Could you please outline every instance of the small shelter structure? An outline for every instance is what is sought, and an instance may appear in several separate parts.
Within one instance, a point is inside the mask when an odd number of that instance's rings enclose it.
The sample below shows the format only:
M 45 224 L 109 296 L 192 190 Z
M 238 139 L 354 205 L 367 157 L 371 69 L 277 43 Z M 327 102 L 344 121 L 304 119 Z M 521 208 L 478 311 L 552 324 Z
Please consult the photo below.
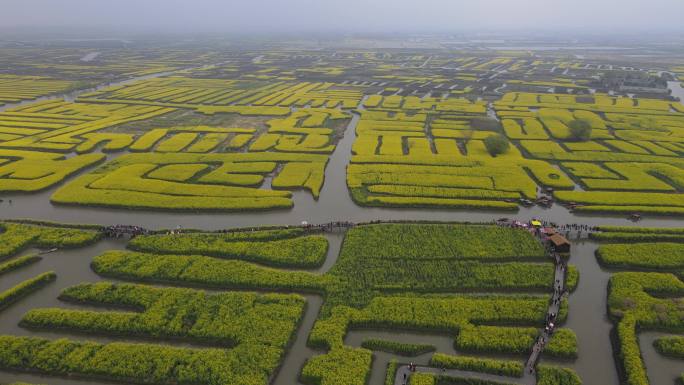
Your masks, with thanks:
M 562 235 L 557 233 L 548 237 L 548 241 L 553 250 L 559 253 L 570 253 L 570 242 Z

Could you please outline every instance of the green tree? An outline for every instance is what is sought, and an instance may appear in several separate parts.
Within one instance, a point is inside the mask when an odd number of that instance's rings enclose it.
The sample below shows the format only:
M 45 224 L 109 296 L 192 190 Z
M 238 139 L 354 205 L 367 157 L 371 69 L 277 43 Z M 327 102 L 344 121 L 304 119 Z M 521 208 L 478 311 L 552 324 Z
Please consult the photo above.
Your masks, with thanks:
M 484 143 L 487 150 L 492 156 L 495 156 L 507 152 L 510 146 L 508 139 L 504 136 L 500 134 L 491 135 L 484 139 Z
M 467 129 L 469 130 L 463 130 L 462 136 L 463 135 L 464 146 L 468 147 L 467 146 L 470 140 L 472 139 L 474 132 L 472 129 Z
M 592 129 L 591 125 L 588 121 L 580 119 L 572 120 L 568 125 L 570 133 L 570 139 L 578 141 L 586 141 L 590 139 Z

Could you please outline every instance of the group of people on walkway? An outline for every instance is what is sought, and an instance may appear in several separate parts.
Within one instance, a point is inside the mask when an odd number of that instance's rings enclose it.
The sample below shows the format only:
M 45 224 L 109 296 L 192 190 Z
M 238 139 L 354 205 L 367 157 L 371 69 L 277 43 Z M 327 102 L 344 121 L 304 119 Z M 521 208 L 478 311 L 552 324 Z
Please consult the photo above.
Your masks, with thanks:
M 407 366 L 409 372 L 416 372 L 417 368 L 417 365 L 412 362 L 410 362 Z M 408 375 L 405 371 L 403 374 L 403 380 L 402 384 L 405 385 L 407 384 L 408 379 Z
M 577 239 L 582 238 L 583 233 L 587 235 L 593 232 L 599 231 L 599 227 L 586 224 L 559 224 L 541 219 L 533 219 L 527 222 L 509 219 L 507 218 L 500 218 L 493 223 L 503 227 L 516 228 L 522 228 L 528 230 L 537 236 L 549 235 L 549 232 L 563 234 L 566 238 L 570 238 L 572 234 L 575 234 Z
M 567 289 L 565 287 L 565 278 L 567 271 L 567 261 L 558 254 L 554 253 L 554 258 L 556 265 L 557 270 L 561 274 L 557 274 L 553 285 L 554 289 L 551 301 L 551 306 L 560 306 L 560 302 L 563 296 L 567 293 Z M 551 311 L 547 318 L 551 319 L 555 319 L 555 313 Z
M 556 229 L 561 232 L 565 232 L 565 237 L 570 237 L 572 232 L 576 232 L 576 238 L 578 239 L 582 238 L 582 234 L 585 233 L 588 235 L 593 232 L 595 232 L 599 230 L 598 226 L 594 226 L 583 224 L 563 224 Z
M 560 305 L 563 296 L 566 292 L 566 290 L 562 289 L 561 289 L 559 285 L 558 287 L 554 287 L 554 293 L 551 299 L 551 304 L 554 305 Z
M 542 224 L 543 227 L 550 227 L 562 232 L 565 231 L 575 231 L 594 232 L 599 230 L 599 227 L 586 224 L 579 224 L 575 223 L 569 224 L 557 224 L 557 223 L 544 220 L 539 220 Z
M 114 225 L 108 226 L 102 229 L 103 234 L 107 237 L 114 238 L 120 238 L 125 235 L 129 235 L 132 237 L 139 235 L 143 235 L 149 233 L 149 231 L 143 227 L 131 225 Z
M 565 230 L 584 231 L 592 232 L 598 230 L 598 226 L 594 226 L 583 224 L 563 224 L 559 226 L 555 226 L 560 230 Z
M 304 221 L 302 224 L 303 229 L 309 231 L 331 231 L 335 228 L 350 228 L 355 226 L 355 223 L 348 221 L 334 221 L 329 223 L 319 224 L 310 224 Z
M 530 358 L 527 363 L 527 369 L 530 374 L 534 373 L 534 367 L 539 357 L 550 337 L 554 332 L 562 298 L 567 292 L 565 285 L 565 279 L 567 271 L 567 262 L 559 253 L 551 252 L 556 268 L 556 272 L 553 285 L 553 294 L 550 300 L 550 305 L 546 317 L 545 326 L 540 336 L 533 346 Z
M 132 237 L 139 235 L 148 234 L 150 231 L 140 226 L 128 225 L 122 225 L 121 224 L 103 227 L 101 230 L 106 237 L 115 238 L 120 238 L 125 235 L 129 235 Z M 305 231 L 331 231 L 335 228 L 350 228 L 355 226 L 355 223 L 347 221 L 336 221 L 322 224 L 310 224 L 303 222 L 301 226 Z M 166 234 L 169 235 L 177 235 L 184 232 L 180 225 L 174 229 L 168 230 Z M 243 228 L 238 231 L 258 231 L 264 229 L 258 228 L 251 228 L 247 229 Z M 229 233 L 236 230 L 230 229 L 224 229 L 216 232 L 220 233 Z
M 529 374 L 532 374 L 534 371 L 534 367 L 537 361 L 539 356 L 543 350 L 545 346 L 548 341 L 548 338 L 550 334 L 549 332 L 545 330 L 540 337 L 535 343 L 532 349 L 532 354 L 528 362 L 527 366 Z
M 534 367 L 539 357 L 550 337 L 553 333 L 555 329 L 555 322 L 557 315 L 557 313 L 551 310 L 547 315 L 545 327 L 540 336 L 533 346 L 531 355 L 529 361 L 528 359 L 527 367 L 530 374 L 534 373 Z M 561 301 L 558 297 L 557 301 Z M 554 302 L 556 300 L 554 297 Z

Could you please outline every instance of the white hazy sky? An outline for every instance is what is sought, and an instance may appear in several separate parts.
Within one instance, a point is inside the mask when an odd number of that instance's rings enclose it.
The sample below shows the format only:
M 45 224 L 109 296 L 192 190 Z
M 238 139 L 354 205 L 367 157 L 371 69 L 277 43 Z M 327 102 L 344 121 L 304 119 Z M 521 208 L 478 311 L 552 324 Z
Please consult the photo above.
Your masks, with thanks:
M 449 31 L 507 29 L 523 30 L 528 29 L 620 32 L 633 31 L 684 31 L 684 0 L 259 0 L 0 0 L 0 27 L 53 27 L 57 26 L 110 28 L 189 32 L 300 32 L 305 31 L 388 32 Z

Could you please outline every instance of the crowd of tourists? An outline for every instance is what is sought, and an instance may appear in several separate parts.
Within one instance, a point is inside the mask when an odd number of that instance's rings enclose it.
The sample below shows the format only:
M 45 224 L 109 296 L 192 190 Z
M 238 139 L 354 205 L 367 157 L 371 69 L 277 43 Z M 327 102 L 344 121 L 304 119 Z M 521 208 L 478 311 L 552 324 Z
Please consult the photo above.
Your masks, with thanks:
M 336 228 L 350 228 L 355 226 L 354 222 L 346 221 L 336 221 L 322 224 L 310 224 L 306 222 L 302 222 L 302 226 L 305 230 L 310 231 L 331 231 Z
M 130 235 L 132 237 L 139 235 L 143 235 L 149 233 L 149 231 L 143 227 L 131 225 L 113 225 L 111 226 L 107 226 L 102 229 L 104 236 L 112 238 L 120 238 L 126 235 Z
M 578 231 L 593 232 L 598 231 L 598 226 L 594 226 L 583 224 L 557 224 L 553 222 L 542 221 L 542 225 L 545 227 L 552 227 L 559 231 Z
M 521 228 L 529 230 L 536 236 L 549 235 L 549 230 L 562 234 L 567 238 L 582 238 L 583 234 L 587 235 L 593 232 L 599 231 L 599 227 L 586 224 L 578 224 L 574 223 L 568 224 L 560 224 L 540 219 L 533 219 L 529 221 L 522 221 L 505 218 L 501 218 L 493 222 L 500 226 L 514 228 Z

